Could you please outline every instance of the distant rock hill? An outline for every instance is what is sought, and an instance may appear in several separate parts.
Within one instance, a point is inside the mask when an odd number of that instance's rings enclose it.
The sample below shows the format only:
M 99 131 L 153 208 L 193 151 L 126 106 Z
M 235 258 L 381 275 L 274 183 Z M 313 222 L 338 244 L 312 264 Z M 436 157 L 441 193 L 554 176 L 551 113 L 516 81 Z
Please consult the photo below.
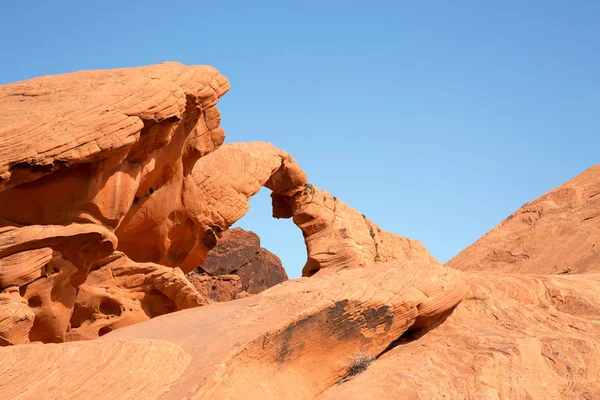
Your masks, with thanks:
M 541 274 L 570 274 L 600 271 L 600 165 L 596 165 L 576 177 L 525 205 L 447 263 L 447 266 L 467 271 L 482 270 L 487 271 Z

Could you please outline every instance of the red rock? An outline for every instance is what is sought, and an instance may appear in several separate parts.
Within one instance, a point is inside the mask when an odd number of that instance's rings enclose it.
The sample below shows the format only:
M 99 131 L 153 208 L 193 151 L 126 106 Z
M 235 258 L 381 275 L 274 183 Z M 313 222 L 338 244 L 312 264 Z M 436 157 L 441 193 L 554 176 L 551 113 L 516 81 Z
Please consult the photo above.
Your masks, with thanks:
M 266 143 L 224 144 L 216 102 L 228 88 L 227 80 L 212 68 L 168 63 L 141 68 L 86 72 L 41 78 L 0 87 L 0 346 L 0 399 L 77 398 L 275 398 L 279 399 L 448 398 L 594 398 L 600 391 L 600 277 L 596 252 L 600 217 L 599 165 L 527 205 L 447 264 L 469 272 L 441 266 L 419 242 L 386 232 L 340 200 L 308 183 L 306 175 L 289 154 Z M 273 216 L 292 219 L 304 234 L 308 257 L 301 279 L 284 282 L 256 295 L 249 296 L 282 279 L 280 262 L 261 248 L 257 237 L 228 228 L 248 211 L 248 199 L 264 187 L 272 190 Z M 201 267 L 218 276 L 186 274 L 205 262 L 210 250 L 214 256 Z M 96 338 L 85 343 L 27 344 L 32 341 L 60 342 Z
M 436 262 L 419 243 L 384 232 L 342 203 L 330 209 L 329 195 L 311 197 L 314 189 L 307 185 L 306 175 L 290 155 L 266 143 L 222 144 L 224 137 L 215 103 L 230 88 L 226 79 L 211 67 L 166 63 L 153 66 L 103 71 L 88 71 L 34 79 L 0 87 L 0 228 L 9 236 L 0 237 L 0 247 L 8 246 L 0 255 L 0 324 L 0 335 L 6 343 L 33 341 L 56 342 L 96 337 L 117 328 L 176 310 L 201 305 L 209 301 L 183 276 L 203 263 L 224 232 L 248 211 L 248 199 L 264 186 L 273 191 L 277 217 L 285 207 L 306 235 L 309 260 L 305 272 L 308 276 L 323 268 L 331 273 L 341 269 L 363 267 L 372 262 L 412 259 Z M 245 293 L 255 293 L 285 278 L 283 270 L 269 272 L 278 261 L 263 251 L 239 273 Z M 311 219 L 320 222 L 317 230 Z
M 198 272 L 205 272 L 213 276 L 217 275 L 234 274 L 241 278 L 241 290 L 254 294 L 287 280 L 287 275 L 278 257 L 260 246 L 260 238 L 255 233 L 238 228 L 234 228 L 225 232 L 219 242 L 218 246 L 210 252 L 205 263 L 198 268 Z
M 365 216 L 330 194 L 311 185 L 306 185 L 303 189 L 292 196 L 282 196 L 274 192 L 272 196 L 274 214 L 276 218 L 286 218 L 291 215 L 295 224 L 302 230 L 307 248 L 308 260 L 303 269 L 303 276 L 311 276 L 316 273 L 332 273 L 342 269 L 360 268 L 373 263 L 379 263 L 397 260 L 421 260 L 429 263 L 440 264 L 419 241 L 406 238 L 382 230 Z M 282 215 L 276 213 L 285 210 Z
M 123 393 L 136 393 L 136 388 L 148 398 L 196 398 L 311 399 L 328 387 L 335 384 L 345 376 L 356 352 L 361 351 L 377 356 L 406 330 L 434 323 L 461 300 L 467 288 L 452 270 L 418 261 L 404 261 L 285 282 L 256 295 L 235 301 L 210 305 L 170 314 L 114 331 L 94 341 L 56 345 L 27 345 L 0 348 L 0 357 L 10 362 L 10 369 L 0 367 L 0 382 L 7 382 L 12 373 L 23 374 L 26 370 L 40 371 L 33 366 L 42 359 L 53 372 L 12 380 L 9 387 L 2 387 L 2 396 L 11 396 L 24 392 L 51 398 L 57 396 L 68 398 L 87 397 L 122 398 Z M 144 375 L 146 380 L 135 376 L 120 385 L 111 384 L 123 381 L 122 374 Z M 153 374 L 161 375 L 148 388 L 146 379 Z M 99 361 L 107 366 L 98 371 Z M 163 358 L 157 364 L 155 352 Z M 119 361 L 113 368 L 113 358 Z M 58 383 L 66 379 L 64 386 Z
M 306 176 L 290 155 L 265 142 L 225 144 L 216 151 L 200 159 L 194 168 L 193 175 L 201 193 L 199 204 L 204 204 L 209 208 L 212 224 L 221 228 L 229 227 L 249 210 L 248 199 L 265 186 L 273 191 L 273 216 L 277 218 L 293 218 L 294 222 L 303 231 L 309 259 L 303 270 L 303 276 L 309 276 L 321 270 L 325 273 L 332 273 L 342 269 L 360 268 L 370 264 L 398 260 L 419 260 L 439 264 L 419 241 L 408 239 L 382 230 L 357 211 L 333 196 L 307 183 Z
M 210 66 L 187 67 L 177 63 L 165 63 L 154 66 L 104 71 L 88 71 L 29 80 L 0 87 L 0 293 L 0 341 L 11 343 L 32 341 L 59 342 L 69 337 L 96 337 L 100 329 L 108 329 L 195 304 L 202 304 L 201 297 L 183 275 L 175 277 L 173 268 L 185 265 L 185 259 L 194 247 L 194 256 L 205 257 L 209 249 L 202 245 L 207 227 L 200 216 L 190 214 L 186 209 L 191 171 L 197 159 L 221 145 L 224 138 L 215 104 L 229 87 L 226 79 Z M 127 251 L 128 257 L 122 256 L 130 271 L 109 281 L 89 283 L 80 291 L 92 267 L 113 256 L 117 246 Z M 109 307 L 110 318 L 96 308 L 105 304 L 107 295 L 120 306 Z M 163 263 L 152 268 L 130 261 L 154 261 Z M 77 330 L 87 332 L 70 332 L 72 313 L 76 318 Z M 178 299 L 187 281 L 187 298 Z M 124 308 L 123 315 L 112 315 L 120 308 Z M 5 323 L 17 317 L 19 324 Z M 30 313 L 36 314 L 32 325 Z M 26 326 L 29 335 L 22 334 Z M 145 235 L 148 224 L 151 232 Z
M 137 263 L 132 261 L 123 254 L 116 252 L 108 258 L 99 262 L 78 290 L 70 323 L 70 328 L 66 333 L 66 340 L 70 341 L 95 338 L 117 329 L 174 311 L 205 305 L 209 302 L 188 280 L 179 268 L 174 269 L 153 263 Z
M 236 275 L 227 275 L 211 276 L 204 274 L 200 274 L 193 272 L 187 275 L 188 278 L 202 296 L 208 299 L 219 302 L 224 302 L 236 299 L 242 291 L 242 283 L 240 277 Z
M 586 274 L 569 276 L 513 275 L 483 272 L 464 274 L 471 291 L 445 321 L 433 329 L 408 336 L 370 365 L 365 372 L 340 385 L 333 385 L 315 399 L 436 399 L 440 398 L 473 399 L 594 399 L 600 392 L 600 342 L 600 274 Z
M 472 245 L 467 248 L 446 264 L 451 267 L 463 270 L 477 270 L 545 274 L 554 274 L 600 272 L 600 202 L 600 164 L 587 170 L 580 175 L 522 207 Z
M 288 280 L 288 277 L 284 269 L 280 260 L 277 256 L 262 247 L 252 259 L 235 273 L 241 278 L 243 292 L 244 291 L 250 294 L 259 293 L 271 287 Z
M 205 262 L 198 268 L 198 272 L 204 272 L 213 276 L 231 274 L 236 272 L 251 261 L 261 249 L 260 244 L 260 238 L 254 232 L 246 231 L 240 228 L 234 228 L 224 232 L 217 245 L 209 254 Z

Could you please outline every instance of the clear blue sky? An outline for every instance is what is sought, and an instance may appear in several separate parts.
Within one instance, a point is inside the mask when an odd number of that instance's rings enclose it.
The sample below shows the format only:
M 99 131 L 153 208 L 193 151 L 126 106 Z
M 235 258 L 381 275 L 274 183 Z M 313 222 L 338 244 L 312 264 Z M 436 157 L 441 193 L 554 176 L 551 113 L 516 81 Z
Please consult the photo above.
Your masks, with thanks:
M 519 207 L 597 163 L 600 150 L 600 1 L 495 1 L 177 1 L 12 1 L 2 1 L 0 16 L 0 84 L 37 76 L 80 70 L 144 65 L 168 60 L 216 66 L 230 80 L 232 88 L 219 104 L 228 141 L 268 141 L 291 153 L 307 173 L 311 182 L 355 207 L 386 230 L 422 241 L 439 260 L 447 261 Z M 238 225 L 258 232 L 265 247 L 278 254 L 291 277 L 298 276 L 306 258 L 301 235 L 289 220 L 271 220 L 269 196 L 265 189 L 251 201 L 252 210 Z

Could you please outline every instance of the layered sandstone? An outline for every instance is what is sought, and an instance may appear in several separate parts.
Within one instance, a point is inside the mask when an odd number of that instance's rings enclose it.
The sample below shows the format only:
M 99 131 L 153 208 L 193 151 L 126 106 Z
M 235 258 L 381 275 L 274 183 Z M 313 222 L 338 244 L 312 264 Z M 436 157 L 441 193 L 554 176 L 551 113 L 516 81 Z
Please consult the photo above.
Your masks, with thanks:
M 95 341 L 54 345 L 28 345 L 0 348 L 0 358 L 10 361 L 11 368 L 0 369 L 0 398 L 12 398 L 21 392 L 26 400 L 42 393 L 45 398 L 119 398 L 224 399 L 251 398 L 310 399 L 346 377 L 356 354 L 362 352 L 377 356 L 406 331 L 431 326 L 445 316 L 465 295 L 467 288 L 456 271 L 419 261 L 402 261 L 360 269 L 288 281 L 254 296 L 227 303 L 218 303 L 166 315 L 112 332 Z M 41 356 L 51 373 L 20 377 L 24 372 L 33 368 Z M 150 367 L 157 377 L 148 385 Z M 128 371 L 137 371 L 147 379 L 141 379 Z M 64 386 L 59 384 L 64 377 L 70 377 Z M 103 360 L 100 365 L 108 364 L 98 371 L 98 359 Z
M 216 104 L 229 87 L 227 80 L 212 67 L 165 63 L 153 66 L 102 71 L 87 71 L 29 80 L 0 87 L 0 248 L 0 312 L 0 343 L 54 342 L 95 338 L 122 327 L 177 310 L 204 305 L 216 297 L 227 298 L 235 289 L 223 294 L 201 292 L 184 276 L 204 263 L 210 250 L 215 248 L 224 232 L 248 211 L 248 199 L 264 187 L 273 191 L 274 216 L 292 218 L 304 233 L 309 257 L 303 274 L 328 273 L 394 260 L 422 260 L 438 264 L 420 243 L 385 232 L 339 200 L 309 185 L 305 174 L 289 154 L 266 143 L 242 143 L 223 145 L 224 137 Z M 267 271 L 239 269 L 243 291 L 256 293 L 277 281 L 260 278 Z
M 101 71 L 88 71 L 29 80 L 0 87 L 0 230 L 0 244 L 4 249 L 0 255 L 0 336 L 3 343 L 25 343 L 29 341 L 60 342 L 66 339 L 71 328 L 91 326 L 97 331 L 91 338 L 109 329 L 99 322 L 131 311 L 127 300 L 140 295 L 129 293 L 130 284 L 156 291 L 151 309 L 137 303 L 138 316 L 130 321 L 180 307 L 164 292 L 158 289 L 161 280 L 177 280 L 176 286 L 186 285 L 183 274 L 178 278 L 169 277 L 191 252 L 197 258 L 205 257 L 209 249 L 202 245 L 204 233 L 209 228 L 202 216 L 188 213 L 185 203 L 194 200 L 188 189 L 191 170 L 198 158 L 220 146 L 224 138 L 216 103 L 229 87 L 226 79 L 210 66 L 186 67 L 175 62 L 146 67 Z M 124 296 L 116 297 L 107 280 L 90 289 L 79 290 L 92 269 L 110 271 L 116 258 L 132 268 Z M 115 253 L 116 248 L 127 248 L 131 232 L 146 231 L 150 223 L 153 235 L 145 236 L 158 251 L 139 258 L 137 253 Z M 148 272 L 146 266 L 136 267 L 135 261 L 161 262 L 161 273 Z M 123 281 L 116 277 L 116 292 Z M 101 296 L 90 300 L 91 292 Z M 141 214 L 151 218 L 137 218 Z M 18 323 L 4 323 L 16 319 Z M 98 282 L 92 277 L 92 286 Z
M 600 165 L 596 165 L 555 189 L 526 204 L 481 238 L 446 264 L 451 267 L 463 270 L 484 270 L 491 271 L 548 274 L 563 274 L 593 272 L 600 271 L 600 191 Z
M 394 348 L 372 363 L 365 372 L 342 384 L 332 386 L 315 399 L 441 399 L 595 399 L 600 393 L 600 274 L 557 276 L 508 275 L 492 273 L 472 273 L 463 275 L 470 289 L 466 297 L 443 323 L 431 330 L 426 329 L 404 337 L 396 343 Z
M 331 273 L 344 269 L 360 268 L 372 263 L 380 263 L 396 260 L 420 260 L 436 264 L 440 264 L 419 241 L 405 238 L 382 230 L 358 211 L 326 192 L 308 183 L 304 173 L 290 155 L 265 142 L 225 144 L 218 150 L 200 159 L 196 164 L 193 174 L 196 183 L 205 197 L 210 216 L 217 230 L 230 226 L 249 210 L 248 199 L 259 191 L 262 186 L 272 189 L 273 214 L 274 218 L 293 218 L 294 223 L 302 230 L 307 248 L 308 260 L 303 270 L 303 276 L 310 276 L 319 271 Z

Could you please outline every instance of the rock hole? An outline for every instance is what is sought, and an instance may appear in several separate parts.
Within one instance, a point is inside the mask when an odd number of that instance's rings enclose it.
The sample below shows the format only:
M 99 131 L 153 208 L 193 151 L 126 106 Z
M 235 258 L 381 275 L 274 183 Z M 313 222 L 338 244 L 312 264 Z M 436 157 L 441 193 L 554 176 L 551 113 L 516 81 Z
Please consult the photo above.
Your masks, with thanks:
M 112 331 L 112 328 L 108 327 L 110 326 L 105 326 L 98 330 L 98 336 L 102 336 Z
M 153 194 L 154 193 L 154 189 L 153 188 L 149 188 L 149 194 Z
M 399 338 L 394 341 L 381 353 L 375 358 L 378 358 L 398 346 L 412 342 L 419 339 L 445 322 L 447 318 L 451 315 L 457 306 L 456 304 L 455 306 L 446 311 L 442 314 L 438 316 L 436 320 L 428 326 L 415 328 L 415 323 L 407 318 L 406 324 L 413 323 L 413 326 L 403 333 Z
M 30 308 L 37 308 L 41 306 L 42 304 L 41 296 L 35 295 L 28 299 L 28 304 Z
M 115 315 L 120 316 L 121 314 L 121 309 L 120 304 L 115 301 L 111 299 L 105 299 L 100 303 L 99 310 L 102 314 L 107 315 Z

